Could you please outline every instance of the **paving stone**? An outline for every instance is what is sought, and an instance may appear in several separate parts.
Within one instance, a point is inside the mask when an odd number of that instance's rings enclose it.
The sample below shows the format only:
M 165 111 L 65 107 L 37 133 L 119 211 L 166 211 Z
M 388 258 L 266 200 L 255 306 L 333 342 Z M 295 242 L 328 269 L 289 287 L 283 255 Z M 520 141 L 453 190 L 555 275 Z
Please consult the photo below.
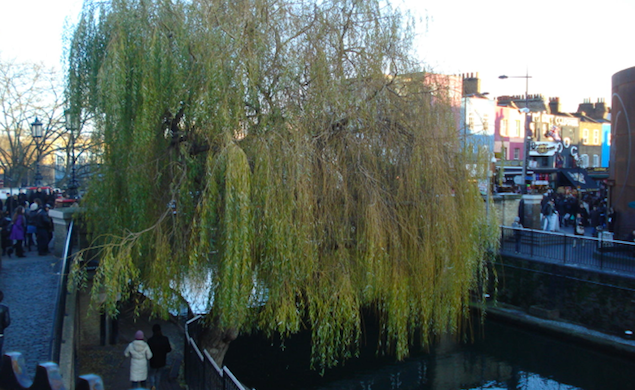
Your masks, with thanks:
M 54 313 L 60 276 L 59 272 L 61 261 L 52 255 L 38 256 L 37 251 L 26 252 L 26 258 L 18 258 L 14 255 L 10 258 L 4 255 L 1 260 L 0 273 L 0 289 L 4 294 L 4 303 L 10 308 L 11 324 L 5 331 L 4 352 L 14 351 L 21 352 L 25 359 L 26 369 L 29 376 L 33 377 L 38 363 L 49 361 L 54 319 Z

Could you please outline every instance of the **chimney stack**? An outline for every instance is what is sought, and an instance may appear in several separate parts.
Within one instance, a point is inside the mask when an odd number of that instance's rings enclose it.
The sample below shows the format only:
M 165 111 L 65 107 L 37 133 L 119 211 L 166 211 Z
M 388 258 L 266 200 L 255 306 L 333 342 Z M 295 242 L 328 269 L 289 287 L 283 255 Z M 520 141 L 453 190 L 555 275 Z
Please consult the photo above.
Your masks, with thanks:
M 592 118 L 594 117 L 595 108 L 593 103 L 591 103 L 590 99 L 585 98 L 583 102 L 584 103 L 579 104 L 578 108 L 577 113 L 583 113 Z
M 479 77 L 478 73 L 472 73 L 463 75 L 463 96 L 471 95 L 476 94 L 480 94 L 480 81 Z
M 550 114 L 557 114 L 561 112 L 561 105 L 559 97 L 553 97 L 549 99 L 549 108 Z
M 608 115 L 609 111 L 609 108 L 607 107 L 605 102 L 603 98 L 599 98 L 597 102 L 596 104 L 595 102 L 595 107 L 593 119 L 606 119 Z

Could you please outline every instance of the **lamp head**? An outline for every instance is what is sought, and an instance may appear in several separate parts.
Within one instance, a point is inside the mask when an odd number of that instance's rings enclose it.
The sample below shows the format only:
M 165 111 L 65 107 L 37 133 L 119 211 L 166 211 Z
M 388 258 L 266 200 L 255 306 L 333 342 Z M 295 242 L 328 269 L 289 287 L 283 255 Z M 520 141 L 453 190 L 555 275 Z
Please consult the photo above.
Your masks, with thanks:
M 41 123 L 37 117 L 36 117 L 34 122 L 31 125 L 31 129 L 32 137 L 35 138 L 40 138 L 43 136 L 43 132 L 42 127 L 43 126 L 42 121 Z
M 79 130 L 79 119 L 77 115 L 70 109 L 66 109 L 64 112 L 65 118 L 65 125 L 66 129 L 75 135 Z

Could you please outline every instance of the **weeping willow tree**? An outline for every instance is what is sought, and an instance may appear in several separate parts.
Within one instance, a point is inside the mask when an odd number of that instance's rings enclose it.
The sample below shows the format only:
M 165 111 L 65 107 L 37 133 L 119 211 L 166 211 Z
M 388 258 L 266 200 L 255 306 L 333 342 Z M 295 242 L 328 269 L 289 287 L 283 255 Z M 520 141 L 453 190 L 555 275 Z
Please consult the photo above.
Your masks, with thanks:
M 377 0 L 112 0 L 86 3 L 70 44 L 68 87 L 69 104 L 89 117 L 104 146 L 101 170 L 94 176 L 84 203 L 100 261 L 92 290 L 106 312 L 116 316 L 117 302 L 143 290 L 157 315 L 165 315 L 195 290 L 206 294 L 207 344 L 220 362 L 229 342 L 241 332 L 257 331 L 284 337 L 307 328 L 312 332 L 312 364 L 323 370 L 355 354 L 360 343 L 362 309 L 374 312 L 382 325 L 378 350 L 403 359 L 416 342 L 427 346 L 438 334 L 461 334 L 471 295 L 483 295 L 484 258 L 496 244 L 497 232 L 486 218 L 474 171 L 465 167 L 481 157 L 464 151 L 450 103 L 451 91 L 420 70 L 412 54 L 412 23 L 396 9 Z

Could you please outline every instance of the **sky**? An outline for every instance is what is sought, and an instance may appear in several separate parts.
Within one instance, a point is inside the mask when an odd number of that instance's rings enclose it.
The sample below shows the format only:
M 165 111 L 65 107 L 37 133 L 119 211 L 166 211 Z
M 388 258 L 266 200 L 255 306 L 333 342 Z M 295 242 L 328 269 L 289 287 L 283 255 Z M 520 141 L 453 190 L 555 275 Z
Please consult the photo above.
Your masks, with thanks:
M 398 0 L 421 21 L 417 24 L 418 33 L 415 45 L 423 64 L 432 71 L 445 74 L 478 74 L 481 81 L 481 92 L 489 92 L 489 96 L 535 94 L 541 94 L 546 97 L 559 97 L 565 112 L 572 112 L 585 98 L 595 102 L 601 98 L 611 105 L 611 77 L 617 72 L 635 66 L 635 52 L 632 48 L 635 31 L 631 27 L 635 21 L 635 0 L 536 0 L 525 2 L 497 0 Z M 0 0 L 0 8 L 5 17 L 0 25 L 0 57 L 5 60 L 14 59 L 19 62 L 43 62 L 50 66 L 60 67 L 65 27 L 75 22 L 81 9 L 82 0 Z M 498 79 L 499 75 L 524 76 L 519 78 Z

